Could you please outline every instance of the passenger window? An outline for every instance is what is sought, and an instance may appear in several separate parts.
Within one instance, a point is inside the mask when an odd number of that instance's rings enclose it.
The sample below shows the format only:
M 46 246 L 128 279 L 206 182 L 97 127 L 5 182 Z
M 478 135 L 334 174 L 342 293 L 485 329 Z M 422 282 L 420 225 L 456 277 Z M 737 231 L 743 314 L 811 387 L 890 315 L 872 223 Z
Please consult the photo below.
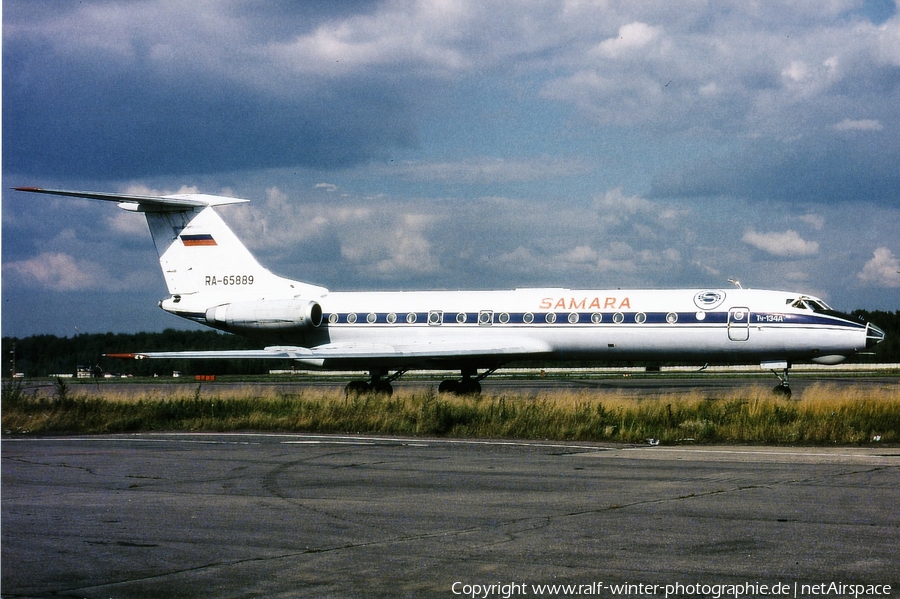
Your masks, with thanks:
M 528 312 L 523 315 L 523 321 L 525 324 L 529 324 L 533 323 L 534 319 L 534 315 L 532 313 Z

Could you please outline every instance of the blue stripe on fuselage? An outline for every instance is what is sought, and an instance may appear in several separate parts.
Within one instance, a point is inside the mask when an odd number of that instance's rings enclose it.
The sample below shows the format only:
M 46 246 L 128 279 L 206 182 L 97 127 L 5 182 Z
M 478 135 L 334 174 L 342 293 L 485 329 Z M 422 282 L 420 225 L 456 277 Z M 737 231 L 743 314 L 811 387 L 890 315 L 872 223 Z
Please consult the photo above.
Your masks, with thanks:
M 459 322 L 458 315 L 462 313 L 443 311 L 439 322 L 429 322 L 429 312 L 415 312 L 413 323 L 408 320 L 409 312 L 376 312 L 374 322 L 368 321 L 369 312 L 348 312 L 324 314 L 325 321 L 332 325 L 388 325 L 407 326 L 411 325 L 470 326 L 539 325 L 566 326 L 595 326 L 628 324 L 677 326 L 682 325 L 715 325 L 728 323 L 728 312 L 568 312 L 564 311 L 550 312 L 493 312 L 488 320 L 477 312 L 465 312 L 464 322 Z M 750 326 L 774 325 L 846 327 L 852 329 L 865 329 L 865 323 L 859 323 L 828 315 L 761 312 L 750 312 Z M 555 315 L 555 321 L 547 321 L 547 315 Z M 349 322 L 350 315 L 355 315 L 355 322 Z M 593 321 L 598 313 L 601 317 L 598 322 Z M 573 314 L 577 314 L 577 320 L 569 318 Z M 389 314 L 393 315 L 393 323 L 388 318 Z M 675 317 L 673 323 L 669 320 L 674 313 Z

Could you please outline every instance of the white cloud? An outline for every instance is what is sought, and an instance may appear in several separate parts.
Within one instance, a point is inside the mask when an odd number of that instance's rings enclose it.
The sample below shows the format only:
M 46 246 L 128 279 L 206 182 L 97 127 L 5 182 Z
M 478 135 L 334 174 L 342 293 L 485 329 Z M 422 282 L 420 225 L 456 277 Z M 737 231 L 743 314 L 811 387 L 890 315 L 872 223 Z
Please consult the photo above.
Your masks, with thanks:
M 782 6 L 766 15 L 757 5 L 737 0 L 713 3 L 689 2 L 675 15 L 669 3 L 541 2 L 390 0 L 361 10 L 323 11 L 313 21 L 289 10 L 244 9 L 231 3 L 149 0 L 145 2 L 87 2 L 69 10 L 35 12 L 30 18 L 4 19 L 4 40 L 41 39 L 60 55 L 79 57 L 96 64 L 98 57 L 130 66 L 140 65 L 168 78 L 201 77 L 234 82 L 283 97 L 310 97 L 336 81 L 362 77 L 368 81 L 408 79 L 413 87 L 402 91 L 406 99 L 420 97 L 430 81 L 470 76 L 519 77 L 527 90 L 534 75 L 546 97 L 576 104 L 594 118 L 611 123 L 665 123 L 678 129 L 719 128 L 726 114 L 729 128 L 756 129 L 759 119 L 777 121 L 771 131 L 805 113 L 810 121 L 836 122 L 838 111 L 859 104 L 860 96 L 879 98 L 874 106 L 890 106 L 890 95 L 882 93 L 880 68 L 897 64 L 897 18 L 879 26 L 846 18 L 856 3 L 842 0 L 828 4 Z M 875 118 L 856 121 L 847 119 L 834 126 L 840 130 L 885 126 Z M 829 91 L 850 77 L 856 84 L 850 97 Z M 806 101 L 800 113 L 793 106 L 798 97 Z
M 180 194 L 195 194 L 200 192 L 198 187 L 194 185 L 191 186 L 183 185 L 175 191 L 169 190 L 161 190 L 138 183 L 133 183 L 128 185 L 123 189 L 122 193 L 127 195 L 160 196 Z
M 881 287 L 896 288 L 900 287 L 900 261 L 888 247 L 880 247 L 874 251 L 873 258 L 864 265 L 863 269 L 857 276 L 863 281 L 870 284 Z
M 681 252 L 674 248 L 668 248 L 663 251 L 662 255 L 664 259 L 670 262 L 677 263 L 681 261 Z
M 270 44 L 268 52 L 278 63 L 298 73 L 312 73 L 322 75 L 342 75 L 379 66 L 405 64 L 428 66 L 435 69 L 454 71 L 470 66 L 466 52 L 453 43 L 478 17 L 479 10 L 468 10 L 459 2 L 434 3 L 428 2 L 392 2 L 369 14 L 360 15 L 326 23 L 310 33 L 300 35 L 288 41 L 278 41 Z
M 594 202 L 594 207 L 602 212 L 612 212 L 617 214 L 634 215 L 641 213 L 650 213 L 655 212 L 657 208 L 655 203 L 639 196 L 625 196 L 620 188 L 615 188 L 595 197 Z M 671 217 L 671 213 L 666 212 L 666 218 Z
M 596 262 L 598 258 L 597 252 L 587 245 L 582 245 L 576 247 L 570 251 L 558 257 L 565 262 L 579 264 Z
M 432 252 L 432 245 L 428 237 L 435 220 L 434 216 L 423 213 L 408 213 L 399 218 L 392 218 L 384 212 L 379 211 L 376 226 L 369 218 L 341 228 L 339 234 L 342 256 L 361 271 L 377 275 L 383 279 L 401 279 L 436 272 L 439 268 L 439 262 Z M 389 219 L 387 223 L 381 219 Z
M 584 174 L 593 170 L 594 166 L 584 159 L 541 156 L 542 157 L 512 159 L 489 157 L 468 158 L 456 161 L 434 162 L 408 161 L 376 167 L 384 176 L 397 177 L 415 181 L 427 181 L 461 183 L 491 183 L 524 182 Z
M 545 260 L 540 257 L 535 255 L 531 250 L 523 246 L 519 246 L 509 252 L 501 254 L 493 261 L 502 268 L 518 275 L 533 273 L 545 268 Z
M 785 257 L 798 257 L 815 255 L 819 249 L 819 243 L 811 241 L 805 241 L 795 230 L 789 230 L 782 232 L 761 233 L 751 229 L 744 234 L 742 241 L 769 254 Z
M 603 41 L 596 47 L 599 54 L 613 58 L 618 57 L 627 52 L 643 48 L 659 38 L 662 32 L 661 28 L 652 26 L 642 22 L 633 22 L 619 28 L 617 36 Z
M 435 273 L 439 270 L 440 264 L 433 254 L 431 244 L 422 232 L 405 228 L 399 228 L 394 231 L 392 236 L 386 240 L 388 257 L 378 261 L 375 267 L 378 273 L 390 279 L 400 279 L 407 278 L 411 275 L 419 275 Z
M 859 120 L 846 119 L 834 125 L 833 128 L 838 131 L 882 131 L 884 128 L 880 121 L 875 119 L 865 119 Z
M 782 70 L 782 76 L 793 82 L 799 83 L 805 81 L 810 76 L 808 67 L 802 61 L 795 61 L 790 64 L 790 66 Z
M 821 231 L 825 225 L 825 221 L 824 217 L 818 214 L 809 213 L 800 217 L 799 216 L 799 220 L 811 226 L 815 231 Z
M 113 214 L 106 216 L 104 220 L 107 226 L 113 231 L 132 238 L 139 238 L 148 234 L 148 226 L 146 220 L 143 215 L 128 211 L 116 210 Z
M 22 285 L 38 287 L 55 291 L 71 291 L 97 289 L 112 289 L 117 287 L 111 280 L 106 270 L 98 264 L 84 260 L 79 260 L 69 255 L 62 253 L 45 252 L 33 258 L 8 263 L 3 265 L 4 274 L 15 277 Z
M 349 211 L 346 207 L 327 211 L 321 210 L 319 205 L 308 201 L 297 201 L 277 187 L 266 188 L 266 201 L 262 203 L 253 203 L 236 206 L 220 212 L 221 215 L 248 247 L 255 250 L 272 251 L 288 250 L 300 244 L 324 243 L 333 233 L 333 224 L 337 219 L 346 218 Z M 364 212 L 350 218 L 365 218 L 368 212 Z

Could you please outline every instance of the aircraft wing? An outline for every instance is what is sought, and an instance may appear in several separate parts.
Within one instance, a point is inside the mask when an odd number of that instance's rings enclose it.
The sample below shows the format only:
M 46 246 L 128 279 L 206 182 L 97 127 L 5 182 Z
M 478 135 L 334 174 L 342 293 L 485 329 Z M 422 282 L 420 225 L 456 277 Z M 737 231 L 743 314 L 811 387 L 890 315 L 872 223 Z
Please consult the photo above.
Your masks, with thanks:
M 90 192 L 46 189 L 34 187 L 15 187 L 16 191 L 28 192 L 45 194 L 116 202 L 125 207 L 131 204 L 132 210 L 139 207 L 145 209 L 149 207 L 158 210 L 182 210 L 186 208 L 223 205 L 248 202 L 250 200 L 204 194 L 177 194 L 162 196 L 151 196 L 127 194 L 98 193 Z
M 419 342 L 399 344 L 341 343 L 327 344 L 309 348 L 290 346 L 273 346 L 258 350 L 225 350 L 203 351 L 147 352 L 104 354 L 108 357 L 132 359 L 280 359 L 305 360 L 376 359 L 438 359 L 443 358 L 532 355 L 549 353 L 553 350 L 545 343 L 529 339 L 519 339 L 499 340 L 495 339 L 488 341 L 449 341 Z

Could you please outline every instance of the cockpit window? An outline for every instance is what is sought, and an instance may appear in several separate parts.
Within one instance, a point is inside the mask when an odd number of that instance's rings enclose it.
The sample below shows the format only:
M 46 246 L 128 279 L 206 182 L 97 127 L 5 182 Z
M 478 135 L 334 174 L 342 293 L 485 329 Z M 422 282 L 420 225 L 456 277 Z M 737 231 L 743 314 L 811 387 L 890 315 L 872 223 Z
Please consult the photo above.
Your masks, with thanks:
M 814 312 L 825 312 L 831 310 L 829 306 L 823 302 L 816 300 L 807 300 L 808 305 L 812 308 Z
M 820 300 L 806 297 L 796 299 L 791 305 L 795 308 L 806 309 L 819 313 L 831 311 L 831 309 L 827 304 Z

